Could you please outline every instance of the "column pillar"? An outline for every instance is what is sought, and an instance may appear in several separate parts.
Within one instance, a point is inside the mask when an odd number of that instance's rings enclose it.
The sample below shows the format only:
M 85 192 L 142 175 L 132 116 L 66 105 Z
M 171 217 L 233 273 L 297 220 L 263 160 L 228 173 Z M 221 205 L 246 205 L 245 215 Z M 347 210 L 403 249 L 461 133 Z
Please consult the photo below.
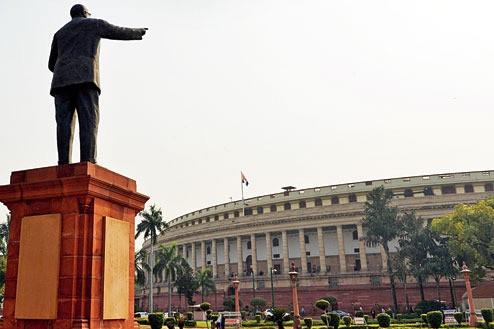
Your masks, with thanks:
M 257 275 L 258 274 L 257 269 L 257 256 L 256 245 L 255 234 L 251 234 L 251 243 L 252 261 L 252 269 L 255 275 Z
M 196 251 L 195 244 L 194 241 L 191 245 L 191 253 L 192 263 L 191 267 L 194 272 L 196 271 Z
M 203 272 L 206 268 L 206 252 L 205 241 L 201 241 L 201 266 Z
M 384 249 L 382 245 L 380 243 L 381 256 L 382 262 L 382 266 L 383 270 L 387 270 L 387 256 Z
M 243 275 L 243 264 L 242 251 L 241 236 L 237 236 L 237 271 L 239 275 Z
M 337 235 L 339 254 L 340 272 L 347 272 L 346 262 L 344 244 L 343 236 L 342 225 L 337 225 Z
M 224 238 L 224 248 L 225 268 L 224 273 L 225 271 L 225 278 L 228 278 L 230 273 L 229 260 L 229 245 L 228 238 Z
M 361 269 L 364 271 L 368 270 L 367 269 L 367 262 L 366 255 L 365 242 L 362 240 L 361 239 L 363 236 L 364 235 L 363 230 L 362 223 L 357 223 L 357 231 L 359 239 L 359 251 L 361 263 Z
M 283 272 L 284 274 L 288 274 L 290 272 L 289 257 L 289 253 L 287 237 L 287 231 L 283 229 L 282 234 L 283 254 Z
M 305 238 L 304 229 L 299 229 L 299 243 L 300 247 L 301 265 L 301 270 L 298 272 L 301 274 L 306 274 L 307 272 L 307 258 L 306 253 Z
M 267 262 L 267 273 L 269 272 L 273 265 L 272 264 L 272 245 L 270 232 L 266 232 L 266 244 Z
M 319 255 L 319 261 L 322 274 L 326 272 L 326 265 L 325 250 L 323 234 L 323 229 L 322 227 L 318 227 L 317 230 L 318 239 Z
M 213 278 L 216 278 L 218 274 L 217 273 L 217 259 L 216 244 L 216 240 L 214 239 L 212 239 L 212 264 L 213 274 Z

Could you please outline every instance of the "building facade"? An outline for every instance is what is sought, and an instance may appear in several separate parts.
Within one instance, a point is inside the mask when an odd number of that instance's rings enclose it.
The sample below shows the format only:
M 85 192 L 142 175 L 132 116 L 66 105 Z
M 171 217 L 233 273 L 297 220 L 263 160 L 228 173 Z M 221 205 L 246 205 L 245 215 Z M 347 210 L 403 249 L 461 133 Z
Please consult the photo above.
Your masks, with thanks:
M 169 245 L 175 241 L 180 253 L 186 258 L 193 269 L 210 268 L 218 289 L 217 293 L 207 298 L 215 309 L 221 309 L 223 298 L 233 294 L 232 279 L 234 273 L 239 273 L 241 298 L 247 305 L 253 296 L 263 297 L 271 303 L 271 280 L 273 284 L 275 306 L 289 306 L 290 300 L 288 271 L 292 261 L 299 272 L 299 288 L 300 304 L 309 313 L 313 308 L 314 301 L 325 295 L 335 295 L 339 300 L 339 308 L 349 311 L 361 307 L 368 310 L 382 306 L 386 308 L 392 304 L 388 278 L 386 274 L 386 256 L 381 246 L 367 246 L 360 238 L 366 233 L 366 227 L 362 225 L 367 194 L 374 188 L 383 185 L 387 191 L 394 193 L 392 203 L 402 211 L 414 211 L 428 221 L 453 212 L 455 206 L 460 203 L 471 204 L 494 194 L 494 171 L 482 171 L 385 179 L 296 190 L 288 188 L 281 192 L 247 199 L 244 206 L 240 200 L 198 210 L 173 219 L 168 230 L 158 238 L 158 244 Z M 154 293 L 155 304 L 160 309 L 167 309 L 167 291 L 165 282 L 156 282 Z M 448 280 L 441 283 L 441 299 L 448 302 L 453 298 Z M 420 300 L 416 283 L 412 281 L 408 286 L 412 305 Z M 426 283 L 426 299 L 437 299 L 435 284 Z M 137 301 L 142 308 L 147 309 L 147 289 L 143 289 Z M 404 304 L 404 296 L 401 285 L 397 283 L 399 304 Z M 460 297 L 463 293 L 464 285 L 459 279 L 455 287 Z M 181 303 L 175 293 L 172 297 L 174 309 Z M 396 250 L 397 241 L 392 241 L 390 251 Z M 149 250 L 150 244 L 148 239 L 142 247 Z

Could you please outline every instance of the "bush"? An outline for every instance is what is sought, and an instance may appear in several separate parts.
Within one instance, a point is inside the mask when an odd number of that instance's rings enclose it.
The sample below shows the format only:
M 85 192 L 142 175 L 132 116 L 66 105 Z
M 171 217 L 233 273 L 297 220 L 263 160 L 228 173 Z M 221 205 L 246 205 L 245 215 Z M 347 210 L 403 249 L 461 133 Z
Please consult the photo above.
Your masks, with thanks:
M 364 312 L 361 310 L 357 310 L 355 314 L 356 314 L 356 317 L 364 317 Z
M 460 324 L 465 321 L 465 317 L 463 312 L 455 312 L 454 315 L 455 320 Z
M 211 307 L 210 303 L 205 302 L 200 304 L 200 309 L 205 312 L 206 311 L 210 309 Z
M 377 315 L 377 319 L 379 326 L 383 328 L 387 328 L 390 326 L 391 318 L 387 313 L 381 313 Z
M 187 312 L 186 315 L 186 320 L 194 320 L 194 316 L 193 312 Z
M 478 327 L 476 328 L 488 329 L 487 323 L 484 321 L 477 321 L 476 326 Z
M 164 322 L 165 326 L 169 329 L 174 329 L 176 322 L 175 318 L 171 317 L 169 317 L 164 320 Z
M 407 313 L 409 314 L 405 314 L 403 315 L 403 319 L 415 319 L 420 318 L 419 314 L 415 313 Z
M 326 300 L 322 299 L 315 302 L 315 306 L 323 311 L 325 311 L 330 307 L 330 303 Z
M 394 318 L 394 314 L 392 309 L 391 311 L 390 309 L 385 312 L 385 313 L 389 315 L 391 317 L 389 318 Z
M 260 315 L 262 318 L 263 312 L 259 311 L 258 311 L 254 314 L 256 315 Z
M 257 323 L 260 323 L 261 321 L 261 315 L 255 315 L 255 319 Z
M 163 314 L 161 313 L 152 313 L 148 315 L 148 319 L 151 329 L 161 329 L 163 325 L 164 320 L 163 318 Z
M 225 306 L 226 310 L 229 311 L 235 311 L 235 296 L 229 296 L 225 298 L 223 302 L 223 306 Z M 243 305 L 242 301 L 239 298 L 239 307 L 242 307 Z
M 267 304 L 267 302 L 264 298 L 258 297 L 251 299 L 250 305 L 256 309 L 260 309 L 264 308 Z
M 396 314 L 396 319 L 401 322 L 401 321 L 403 317 L 403 315 L 401 314 Z
M 242 319 L 245 320 L 246 318 L 247 312 L 243 310 L 241 311 L 240 311 Z
M 304 322 L 307 328 L 307 329 L 311 329 L 313 324 L 313 322 L 312 318 L 304 318 Z
M 135 321 L 137 322 L 137 323 L 141 325 L 150 325 L 149 321 L 146 319 L 140 319 Z
M 482 308 L 481 311 L 482 316 L 485 322 L 488 323 L 493 322 L 493 310 L 491 309 L 486 308 Z
M 323 314 L 320 316 L 322 321 L 324 325 L 328 326 L 329 324 L 328 316 L 325 314 Z
M 195 320 L 186 320 L 185 322 L 185 326 L 188 327 L 196 327 L 197 324 Z
M 340 318 L 339 314 L 335 313 L 328 313 L 328 318 L 329 326 L 331 326 L 335 329 L 339 329 L 338 328 L 340 324 Z
M 344 324 L 348 327 L 350 326 L 352 322 L 352 318 L 349 316 L 344 316 L 343 319 Z
M 364 315 L 365 322 L 368 323 L 369 317 L 368 315 Z
M 329 302 L 331 307 L 332 310 L 334 306 L 335 307 L 338 303 L 338 301 L 336 297 L 332 296 L 325 296 L 320 299 L 325 300 Z
M 425 300 L 417 303 L 415 308 L 415 312 L 419 314 L 425 314 L 431 311 L 437 311 L 441 309 L 441 307 L 444 307 L 445 305 L 436 300 Z
M 177 326 L 181 329 L 183 329 L 185 325 L 185 323 L 186 317 L 182 315 L 180 315 L 176 316 L 176 318 Z
M 443 318 L 442 312 L 438 311 L 429 311 L 426 316 L 428 324 L 433 328 L 437 329 L 437 328 L 441 327 L 442 322 Z
M 428 324 L 427 319 L 427 314 L 421 314 L 421 319 L 423 323 Z

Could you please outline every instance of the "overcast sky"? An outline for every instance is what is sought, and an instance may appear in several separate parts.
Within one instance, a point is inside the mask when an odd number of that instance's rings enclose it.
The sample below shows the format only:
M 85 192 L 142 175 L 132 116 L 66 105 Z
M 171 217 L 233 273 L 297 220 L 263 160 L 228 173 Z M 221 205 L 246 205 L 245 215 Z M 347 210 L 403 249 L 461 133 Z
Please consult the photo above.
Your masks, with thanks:
M 142 41 L 102 41 L 100 62 L 102 90 L 100 101 L 101 118 L 97 160 L 100 165 L 136 180 L 139 192 L 150 195 L 149 205 L 154 203 L 161 207 L 166 221 L 198 209 L 240 198 L 240 170 L 244 171 L 250 183 L 245 192 L 247 197 L 278 192 L 282 186 L 291 185 L 301 188 L 401 176 L 493 169 L 494 83 L 494 2 L 490 1 L 308 0 L 162 0 L 156 1 L 90 0 L 84 2 L 93 16 L 121 26 L 150 28 Z M 51 76 L 47 64 L 53 34 L 70 19 L 69 10 L 75 2 L 0 0 L 2 40 L 0 58 L 2 77 L 0 81 L 0 185 L 9 184 L 10 171 L 56 165 L 56 129 L 53 99 L 49 94 Z M 73 158 L 79 160 L 78 139 L 76 135 Z M 7 208 L 0 204 L 0 221 L 4 220 Z

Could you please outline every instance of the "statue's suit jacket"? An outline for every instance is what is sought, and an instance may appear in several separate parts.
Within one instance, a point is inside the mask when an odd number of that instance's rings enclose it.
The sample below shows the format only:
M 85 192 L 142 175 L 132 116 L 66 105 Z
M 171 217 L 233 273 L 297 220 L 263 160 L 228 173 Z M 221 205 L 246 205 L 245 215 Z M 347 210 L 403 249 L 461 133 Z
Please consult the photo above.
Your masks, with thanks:
M 103 20 L 79 17 L 75 17 L 68 23 L 61 28 L 54 36 L 51 48 L 48 67 L 54 73 L 50 93 L 53 96 L 58 88 L 79 84 L 93 84 L 100 91 L 99 62 L 99 51 L 101 38 L 120 40 L 137 40 L 142 39 L 143 29 L 119 27 L 111 24 Z

